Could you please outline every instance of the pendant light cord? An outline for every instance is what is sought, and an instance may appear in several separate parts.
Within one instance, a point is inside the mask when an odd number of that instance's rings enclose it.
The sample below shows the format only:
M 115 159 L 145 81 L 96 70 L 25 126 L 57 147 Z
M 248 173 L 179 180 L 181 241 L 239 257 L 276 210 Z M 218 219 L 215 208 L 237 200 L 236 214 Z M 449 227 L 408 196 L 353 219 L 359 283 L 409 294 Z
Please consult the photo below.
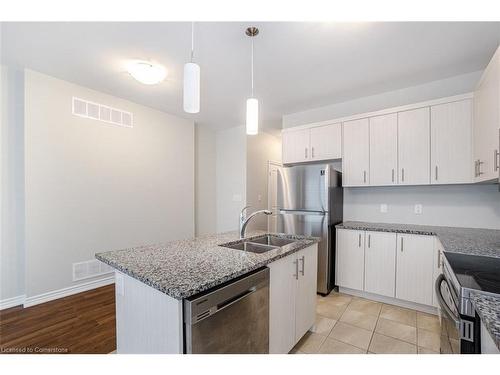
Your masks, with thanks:
M 191 62 L 193 62 L 194 56 L 194 22 L 192 22 L 191 25 Z
M 251 46 L 251 96 L 254 97 L 254 42 L 252 37 Z

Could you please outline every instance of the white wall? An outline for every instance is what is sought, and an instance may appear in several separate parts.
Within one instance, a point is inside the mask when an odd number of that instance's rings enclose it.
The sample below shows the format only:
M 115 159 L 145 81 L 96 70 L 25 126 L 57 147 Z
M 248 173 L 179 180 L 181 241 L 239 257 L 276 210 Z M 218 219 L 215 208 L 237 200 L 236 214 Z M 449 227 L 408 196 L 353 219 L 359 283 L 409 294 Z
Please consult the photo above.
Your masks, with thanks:
M 26 293 L 28 297 L 74 285 L 72 281 L 72 263 L 92 259 L 97 252 L 190 237 L 194 235 L 194 126 L 192 122 L 111 96 L 31 71 L 25 71 L 25 159 L 26 219 Z M 76 117 L 71 114 L 72 95 L 132 112 L 134 117 L 134 128 L 127 128 L 108 125 L 102 122 Z
M 1 208 L 0 227 L 0 301 L 24 295 L 24 151 L 24 132 L 23 128 L 24 106 L 24 75 L 22 71 L 2 66 L 1 71 L 1 126 L 0 130 L 1 150 L 0 160 L 1 182 L 0 187 L 1 197 L 0 204 Z
M 474 185 L 421 186 L 409 187 L 382 187 L 344 188 L 344 220 L 368 221 L 375 222 L 400 223 L 481 228 L 500 229 L 500 193 L 498 189 L 498 184 L 478 184 Z M 421 215 L 414 214 L 414 204 L 422 204 L 423 210 Z M 380 213 L 380 204 L 388 204 L 388 213 Z
M 245 206 L 246 198 L 246 135 L 244 126 L 240 126 L 216 132 L 216 203 L 217 201 L 216 214 L 217 232 L 223 232 L 238 229 L 238 221 L 240 210 Z
M 214 131 L 198 124 L 195 125 L 195 151 L 196 155 L 195 160 L 195 185 L 196 189 L 195 210 L 196 223 L 195 228 L 195 233 L 197 236 L 216 232 L 216 142 L 216 137 Z
M 258 135 L 247 136 L 247 162 L 246 191 L 246 199 L 247 205 L 253 206 L 247 211 L 250 213 L 254 211 L 268 208 L 268 161 L 281 162 L 281 139 L 260 131 Z M 258 215 L 252 219 L 248 226 L 248 229 L 256 229 L 267 230 L 267 217 L 264 215 Z
M 290 114 L 283 115 L 283 128 L 287 128 L 314 122 L 325 121 L 346 116 L 367 112 L 375 111 L 393 107 L 465 93 L 473 91 L 483 71 L 478 71 L 420 85 L 364 97 L 358 98 L 352 100 Z

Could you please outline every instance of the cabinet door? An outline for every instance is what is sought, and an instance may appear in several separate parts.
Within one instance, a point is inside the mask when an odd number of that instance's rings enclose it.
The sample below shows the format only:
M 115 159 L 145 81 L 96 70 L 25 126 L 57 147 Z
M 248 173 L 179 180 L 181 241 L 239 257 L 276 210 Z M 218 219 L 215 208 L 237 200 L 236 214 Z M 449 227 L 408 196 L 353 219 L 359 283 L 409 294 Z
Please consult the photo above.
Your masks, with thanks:
M 394 185 L 398 183 L 397 179 L 398 163 L 397 114 L 397 113 L 369 118 L 370 128 L 369 132 L 370 136 L 370 157 L 369 161 L 370 167 L 370 185 Z
M 341 123 L 310 128 L 311 157 L 312 160 L 319 160 L 338 159 L 342 157 L 341 149 L 342 139 L 342 127 Z
M 411 185 L 430 184 L 430 173 L 429 169 L 430 159 L 430 144 L 429 107 L 417 109 L 398 113 L 398 151 L 399 173 L 399 184 Z
M 295 317 L 296 317 L 295 326 L 295 342 L 298 342 L 307 331 L 314 325 L 316 313 L 317 270 L 317 244 L 316 244 L 298 252 L 297 255 L 299 270 L 298 282 L 297 287 Z
M 364 284 L 364 267 L 365 233 L 364 231 L 337 229 L 337 261 L 336 265 L 337 269 L 337 285 L 348 288 L 359 290 L 363 290 Z
M 282 133 L 282 146 L 283 164 L 302 162 L 310 160 L 309 139 L 309 129 L 300 130 L 288 131 Z
M 280 259 L 269 264 L 270 272 L 270 295 L 269 306 L 270 310 L 269 333 L 269 352 L 272 354 L 285 354 L 289 352 L 295 344 L 295 311 L 296 299 L 297 279 L 295 275 L 297 258 L 295 253 L 291 255 Z
M 498 178 L 498 158 L 497 154 L 499 147 L 500 105 L 500 46 L 485 70 L 477 87 L 474 93 L 474 126 L 473 124 L 474 143 L 475 181 L 479 182 Z
M 471 183 L 473 174 L 472 149 L 472 101 L 466 100 L 439 105 L 431 107 L 431 184 L 440 184 Z
M 396 272 L 396 298 L 426 305 L 432 305 L 433 282 L 434 236 L 413 235 L 397 234 L 397 241 Z
M 369 121 L 367 118 L 358 120 L 343 122 L 343 186 L 361 186 L 369 184 Z
M 395 297 L 395 283 L 396 261 L 396 233 L 372 232 L 366 232 L 365 263 L 364 290 L 368 292 L 391 297 Z

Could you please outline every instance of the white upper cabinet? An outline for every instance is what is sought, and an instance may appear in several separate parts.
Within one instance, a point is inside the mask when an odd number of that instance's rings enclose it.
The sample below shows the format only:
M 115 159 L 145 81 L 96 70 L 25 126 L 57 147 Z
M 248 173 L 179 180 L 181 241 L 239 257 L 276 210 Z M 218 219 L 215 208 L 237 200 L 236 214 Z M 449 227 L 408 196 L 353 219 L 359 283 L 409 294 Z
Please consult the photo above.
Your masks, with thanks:
M 398 183 L 398 144 L 397 113 L 373 117 L 369 118 L 369 132 L 370 146 L 369 144 L 370 185 L 394 185 Z
M 342 158 L 342 152 L 341 148 L 342 142 L 342 127 L 341 123 L 337 123 L 304 129 L 284 131 L 282 134 L 282 145 L 283 163 L 286 164 L 326 160 L 337 159 Z
M 431 184 L 440 184 L 471 183 L 473 174 L 472 151 L 472 101 L 469 99 L 460 101 L 438 105 L 431 107 L 431 133 L 430 137 L 431 145 Z
M 342 123 L 338 123 L 327 125 L 310 128 L 311 160 L 321 160 L 338 159 L 342 157 L 342 152 L 341 148 L 342 142 Z
M 499 150 L 500 105 L 500 47 L 499 47 L 483 74 L 479 83 L 474 93 L 474 124 L 473 128 L 474 136 L 474 176 L 476 182 L 486 181 L 498 178 Z
M 399 172 L 399 184 L 408 185 L 430 184 L 430 122 L 429 107 L 425 107 L 398 113 L 398 150 Z
M 434 236 L 397 234 L 396 276 L 396 298 L 426 305 L 432 305 L 433 299 L 434 251 Z
M 301 130 L 288 131 L 282 133 L 282 158 L 284 164 L 302 162 L 310 160 L 310 133 L 309 129 L 303 129 Z
M 369 133 L 369 118 L 358 120 L 343 122 L 343 186 L 360 186 L 369 185 L 370 180 L 369 173 L 370 158 L 369 151 L 370 142 Z

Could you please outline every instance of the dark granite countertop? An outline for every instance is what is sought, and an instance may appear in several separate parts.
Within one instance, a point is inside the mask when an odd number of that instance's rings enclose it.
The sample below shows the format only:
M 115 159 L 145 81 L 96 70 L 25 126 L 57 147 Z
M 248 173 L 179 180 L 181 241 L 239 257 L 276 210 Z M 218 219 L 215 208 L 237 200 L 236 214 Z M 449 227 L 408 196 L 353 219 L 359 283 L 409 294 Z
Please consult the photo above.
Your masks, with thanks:
M 500 298 L 489 295 L 479 292 L 472 292 L 470 296 L 471 301 L 477 313 L 497 346 L 500 350 Z
M 260 254 L 247 252 L 219 246 L 218 245 L 238 240 L 237 231 L 219 234 L 207 235 L 185 240 L 173 241 L 161 244 L 97 253 L 96 258 L 114 268 L 176 299 L 186 298 L 206 290 L 266 265 L 273 261 L 298 251 L 318 242 L 318 238 L 312 237 L 285 235 L 277 235 L 282 237 L 297 239 L 294 243 Z M 263 235 L 265 231 L 251 231 L 247 238 Z
M 442 244 L 445 251 L 474 255 L 496 257 L 500 257 L 500 230 L 469 228 L 450 227 L 438 226 L 430 226 L 406 224 L 373 223 L 367 222 L 349 221 L 337 225 L 336 228 L 372 231 L 378 231 L 426 235 L 436 235 Z

